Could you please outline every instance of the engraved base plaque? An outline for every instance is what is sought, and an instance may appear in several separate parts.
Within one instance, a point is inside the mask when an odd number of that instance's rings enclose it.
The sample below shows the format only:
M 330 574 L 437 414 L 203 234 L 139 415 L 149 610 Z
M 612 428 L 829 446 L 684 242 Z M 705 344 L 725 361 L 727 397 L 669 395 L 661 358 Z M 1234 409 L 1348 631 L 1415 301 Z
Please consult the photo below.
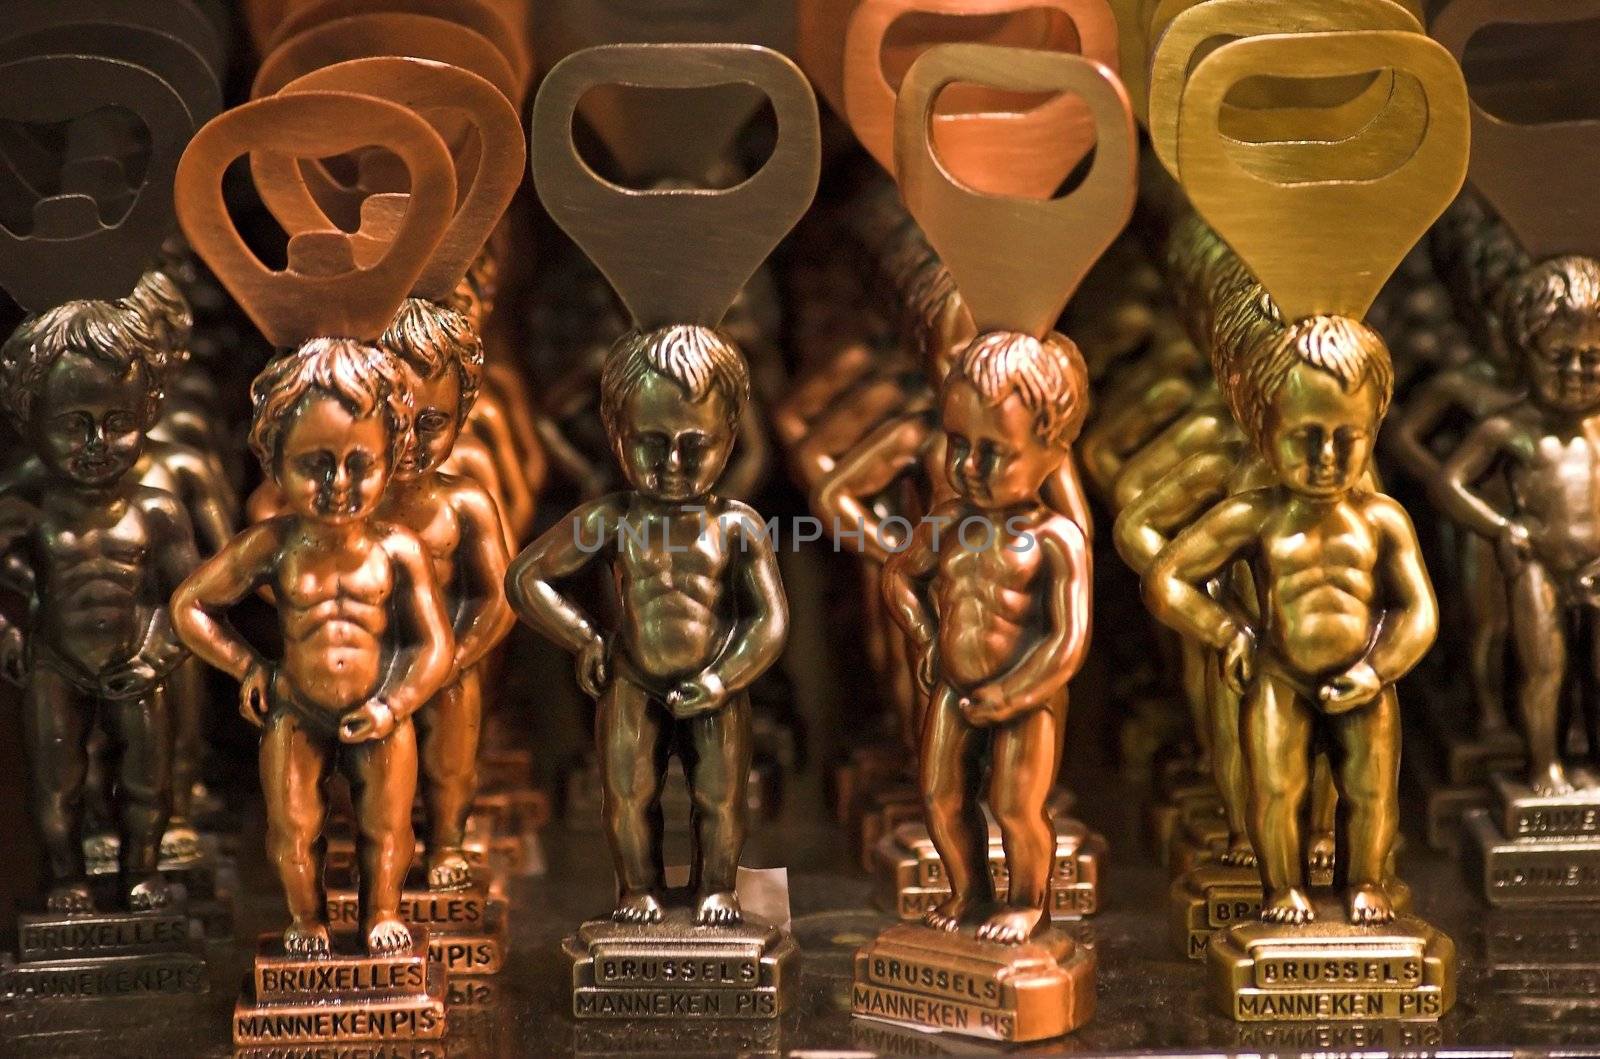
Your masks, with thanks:
M 1221 812 L 1220 798 L 1213 783 L 1207 778 L 1194 776 L 1173 782 L 1163 795 L 1159 796 L 1146 807 L 1145 818 L 1146 832 L 1159 864 L 1167 866 L 1174 839 L 1185 815 L 1209 811 Z
M 778 1018 L 797 996 L 798 948 L 792 937 L 776 928 L 750 921 L 732 927 L 696 927 L 687 908 L 671 907 L 660 923 L 641 925 L 598 919 L 586 922 L 562 946 L 572 965 L 572 1012 L 578 1019 L 645 1019 L 698 1020 Z
M 1071 1032 L 1092 1018 L 1095 1000 L 1095 953 L 1057 929 L 1036 940 L 1016 946 L 978 940 L 967 931 L 952 933 L 904 923 L 889 929 L 855 953 L 851 1011 L 855 1016 L 926 1031 L 940 1031 L 1009 1042 L 1043 1040 Z
M 333 957 L 301 958 L 284 955 L 281 934 L 263 935 L 243 994 L 235 1006 L 232 1037 L 236 1045 L 293 1045 L 442 1039 L 446 1031 L 446 977 L 443 965 L 430 957 L 425 931 L 413 930 L 415 944 L 409 953 L 384 958 L 352 953 L 349 947 L 337 946 Z
M 201 925 L 184 910 L 135 913 L 23 914 L 18 919 L 18 953 L 0 959 L 0 994 L 9 997 L 83 999 L 151 994 L 203 993 L 208 987 Z
M 428 890 L 420 877 L 413 877 L 401 895 L 400 916 L 409 926 L 425 930 L 431 958 L 442 964 L 449 976 L 498 974 L 509 950 L 508 907 L 504 896 L 498 896 L 482 883 L 458 890 Z M 329 887 L 327 901 L 329 925 L 338 934 L 358 935 L 360 928 L 359 899 L 351 880 L 335 880 Z
M 1485 956 L 1490 982 L 1498 992 L 1512 994 L 1519 1004 L 1545 1006 L 1600 1014 L 1600 966 L 1593 954 L 1600 949 L 1600 912 L 1564 910 L 1496 910 L 1489 913 L 1484 926 Z
M 1517 772 L 1525 767 L 1526 753 L 1521 737 L 1510 729 L 1480 737 L 1469 720 L 1470 704 L 1454 701 L 1448 693 L 1437 690 L 1419 697 L 1422 705 L 1416 738 L 1408 738 L 1402 767 L 1407 781 L 1422 798 L 1429 848 L 1454 853 L 1461 845 L 1465 814 L 1472 809 L 1488 807 L 1491 802 L 1490 776 L 1497 771 Z
M 874 857 L 875 897 L 880 907 L 903 921 L 914 921 L 950 894 L 942 863 L 923 823 L 905 823 L 879 841 Z M 1053 920 L 1075 919 L 1094 914 L 1100 905 L 1100 867 L 1107 853 L 1106 841 L 1077 820 L 1063 815 L 1054 817 L 1057 842 L 1050 883 L 1050 911 Z M 990 867 L 998 894 L 1003 897 L 1009 887 L 1000 832 L 991 818 L 989 840 Z
M 1240 1022 L 1269 1021 L 1432 1020 L 1444 1015 L 1454 1003 L 1456 982 L 1455 947 L 1450 938 L 1412 914 L 1401 913 L 1387 926 L 1367 927 L 1347 924 L 1341 904 L 1331 899 L 1317 901 L 1317 920 L 1293 926 L 1254 921 L 1233 927 L 1212 936 L 1207 955 L 1210 991 L 1215 1009 Z
M 865 871 L 873 872 L 878 844 L 902 826 L 920 821 L 922 817 L 922 801 L 920 791 L 913 782 L 886 783 L 864 793 L 865 802 L 852 817 L 854 827 L 853 840 L 859 862 Z
M 207 937 L 215 939 L 232 938 L 234 901 L 239 886 L 235 859 L 222 851 L 223 836 L 207 832 L 199 834 L 197 843 L 169 843 L 164 840 L 158 868 L 167 881 L 183 885 L 187 914 L 200 921 Z M 84 840 L 86 873 L 93 879 L 110 881 L 119 873 L 120 839 L 115 833 L 97 833 Z
M 1540 907 L 1556 904 L 1600 904 L 1600 785 L 1592 773 L 1574 769 L 1573 779 L 1584 786 L 1571 794 L 1549 797 L 1536 796 L 1523 782 L 1501 772 L 1491 778 L 1497 812 L 1473 811 L 1465 819 L 1469 848 L 1465 861 L 1489 904 L 1499 907 Z
M 1216 932 L 1258 920 L 1262 903 L 1262 888 L 1257 868 L 1208 863 L 1197 866 L 1174 881 L 1169 891 L 1168 908 L 1168 936 L 1175 951 L 1195 960 L 1205 959 L 1209 942 Z M 1411 907 L 1411 891 L 1403 881 L 1394 880 L 1387 891 L 1397 909 L 1404 911 Z M 1311 886 L 1324 887 L 1332 885 L 1331 871 L 1311 874 Z

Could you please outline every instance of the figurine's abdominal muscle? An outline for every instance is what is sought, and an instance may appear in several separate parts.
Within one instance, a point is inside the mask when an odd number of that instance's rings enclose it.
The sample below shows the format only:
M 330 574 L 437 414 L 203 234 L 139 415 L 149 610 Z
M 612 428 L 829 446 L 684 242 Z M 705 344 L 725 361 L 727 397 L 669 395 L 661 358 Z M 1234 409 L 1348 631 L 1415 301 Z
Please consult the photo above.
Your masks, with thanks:
M 1277 585 L 1273 596 L 1275 645 L 1282 659 L 1305 675 L 1334 673 L 1345 669 L 1365 655 L 1373 633 L 1373 616 L 1370 600 L 1372 592 L 1370 576 L 1353 569 L 1316 571 L 1320 578 L 1313 584 L 1304 576 Z
M 147 614 L 137 601 L 138 572 L 104 560 L 87 562 L 60 579 L 61 594 L 47 593 L 45 607 L 40 616 L 42 627 L 48 630 L 55 652 L 91 674 L 98 674 L 110 666 L 127 660 L 135 653 Z
M 718 621 L 715 611 L 721 595 L 716 582 L 702 577 L 685 577 L 675 583 L 671 577 L 638 580 L 628 587 L 626 632 L 629 655 L 645 675 L 660 678 L 674 678 L 698 672 L 713 660 L 719 645 L 715 637 L 724 624 Z
M 305 609 L 284 609 L 285 650 L 284 663 L 291 682 L 304 702 L 333 711 L 343 711 L 368 699 L 378 687 L 382 654 L 381 638 L 387 621 L 384 607 L 342 596 Z

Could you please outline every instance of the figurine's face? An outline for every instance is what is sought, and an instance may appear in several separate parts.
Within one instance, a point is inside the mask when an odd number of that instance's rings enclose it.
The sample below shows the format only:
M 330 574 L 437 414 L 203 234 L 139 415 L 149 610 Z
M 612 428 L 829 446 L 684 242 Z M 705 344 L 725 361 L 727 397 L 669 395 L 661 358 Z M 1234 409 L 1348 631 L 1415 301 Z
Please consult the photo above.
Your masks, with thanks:
M 1532 353 L 1527 359 L 1529 381 L 1541 402 L 1560 411 L 1582 413 L 1600 407 L 1600 322 L 1558 319 L 1537 335 Z
M 397 471 L 397 475 L 411 477 L 436 469 L 450 456 L 460 431 L 461 420 L 459 376 L 455 370 L 445 370 L 432 380 L 417 380 L 413 388 L 416 411 L 414 422 L 416 441 L 411 456 Z
M 32 410 L 31 422 L 40 459 L 50 471 L 83 486 L 98 487 L 113 484 L 133 467 L 142 452 L 147 407 L 146 368 L 141 362 L 125 373 L 84 355 L 69 351 L 57 359 L 47 372 Z
M 354 417 L 337 398 L 321 394 L 311 396 L 300 406 L 279 447 L 276 479 L 287 506 L 302 517 L 330 524 L 342 524 L 368 517 L 380 502 L 389 478 L 389 429 L 382 415 Z
M 668 501 L 690 500 L 710 492 L 722 474 L 735 442 L 729 412 L 723 397 L 715 390 L 699 401 L 690 400 L 674 381 L 648 372 L 626 401 L 623 435 L 614 441 L 619 461 L 630 484 L 638 491 Z
M 1376 387 L 1364 381 L 1347 393 L 1335 377 L 1315 368 L 1299 365 L 1293 367 L 1275 395 L 1268 419 L 1268 457 L 1279 480 L 1294 493 L 1313 498 L 1334 498 L 1347 492 L 1365 473 L 1370 458 L 1380 402 Z
M 1033 415 L 1013 393 L 996 405 L 964 379 L 956 379 L 946 388 L 943 404 L 943 426 L 947 436 L 946 472 L 950 482 L 961 496 L 980 508 L 998 509 L 1035 500 L 1046 478 L 1056 471 L 1067 454 L 1064 449 L 1044 443 L 1037 435 Z

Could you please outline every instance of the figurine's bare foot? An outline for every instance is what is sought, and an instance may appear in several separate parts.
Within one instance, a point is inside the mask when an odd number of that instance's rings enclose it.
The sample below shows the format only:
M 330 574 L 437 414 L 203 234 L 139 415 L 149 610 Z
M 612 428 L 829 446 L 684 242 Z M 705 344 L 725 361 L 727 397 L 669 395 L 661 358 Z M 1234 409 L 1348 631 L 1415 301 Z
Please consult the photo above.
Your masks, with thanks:
M 196 857 L 200 851 L 200 836 L 197 830 L 186 822 L 173 822 L 163 835 L 160 847 L 160 854 L 163 859 L 184 860 Z
M 728 926 L 743 923 L 742 909 L 736 893 L 732 891 L 717 891 L 706 894 L 699 900 L 695 914 L 696 925 L 709 926 Z
M 366 931 L 366 942 L 368 954 L 372 956 L 394 956 L 409 952 L 413 946 L 413 939 L 409 929 L 396 914 L 378 914 L 369 921 Z
M 1336 854 L 1336 840 L 1333 832 L 1320 832 L 1313 837 L 1307 852 L 1307 871 L 1318 873 L 1333 872 Z
M 135 912 L 157 910 L 165 908 L 173 902 L 175 894 L 173 885 L 157 874 L 143 878 L 129 888 L 127 898 L 128 909 Z
M 46 907 L 49 912 L 69 914 L 78 913 L 88 913 L 94 911 L 92 894 L 86 881 L 74 881 L 59 884 L 50 888 L 46 900 Z
M 1018 908 L 1008 906 L 989 916 L 976 930 L 978 939 L 1008 944 L 1020 944 L 1028 940 L 1039 927 L 1044 917 L 1043 908 Z
M 1576 790 L 1567 776 L 1563 765 L 1559 762 L 1554 762 L 1544 769 L 1536 771 L 1530 775 L 1529 784 L 1534 794 L 1540 797 L 1553 797 L 1571 794 Z
M 1376 925 L 1387 924 L 1394 919 L 1395 913 L 1389 898 L 1380 887 L 1372 885 L 1364 885 L 1351 888 L 1347 894 L 1347 901 L 1349 920 L 1353 925 Z
M 1286 924 L 1301 924 L 1311 922 L 1314 918 L 1314 911 L 1309 899 L 1302 889 L 1291 887 L 1264 900 L 1260 918 L 1266 922 Z
M 655 894 L 647 891 L 639 894 L 623 894 L 611 916 L 617 922 L 642 924 L 659 922 L 663 917 L 663 909 Z
M 297 921 L 284 930 L 283 943 L 286 955 L 293 957 L 308 958 L 324 958 L 331 955 L 331 942 L 327 926 L 319 921 L 312 920 L 304 922 Z
M 953 895 L 925 912 L 922 918 L 923 924 L 934 929 L 952 932 L 958 931 L 963 921 L 973 910 L 969 900 Z
M 1227 847 L 1218 858 L 1221 864 L 1234 867 L 1247 868 L 1254 867 L 1257 862 L 1255 853 L 1246 836 L 1234 836 Z
M 471 866 L 460 849 L 442 848 L 435 854 L 429 855 L 428 884 L 431 890 L 450 890 L 467 888 L 472 885 L 473 877 Z

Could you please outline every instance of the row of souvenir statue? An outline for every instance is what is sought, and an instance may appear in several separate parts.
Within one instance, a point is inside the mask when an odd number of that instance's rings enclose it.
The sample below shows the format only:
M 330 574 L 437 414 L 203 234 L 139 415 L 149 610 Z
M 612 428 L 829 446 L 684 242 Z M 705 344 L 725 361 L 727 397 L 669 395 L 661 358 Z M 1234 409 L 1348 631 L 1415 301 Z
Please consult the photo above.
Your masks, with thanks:
M 571 0 L 264 0 L 242 5 L 247 41 L 192 0 L 0 7 L 0 283 L 23 312 L 0 352 L 0 397 L 13 427 L 0 489 L 0 669 L 20 687 L 31 804 L 50 877 L 41 912 L 23 914 L 3 990 L 20 999 L 193 991 L 207 984 L 202 919 L 225 923 L 230 886 L 198 778 L 214 669 L 238 684 L 239 713 L 258 730 L 267 855 L 287 901 L 287 927 L 263 941 L 233 1022 L 241 1046 L 442 1037 L 449 980 L 499 972 L 509 937 L 506 879 L 546 809 L 517 740 L 481 739 L 520 672 L 501 644 L 518 620 L 570 655 L 595 711 L 591 792 L 616 871 L 615 907 L 568 938 L 575 1018 L 775 1018 L 794 998 L 801 952 L 739 886 L 765 687 L 793 625 L 778 554 L 795 536 L 749 506 L 775 442 L 812 509 L 862 578 L 850 604 L 890 738 L 861 746 L 839 772 L 839 812 L 897 920 L 855 955 L 854 1015 L 1007 1041 L 1057 1037 L 1093 1016 L 1096 951 L 1061 924 L 1097 911 L 1105 848 L 1058 785 L 1070 684 L 1090 650 L 1092 582 L 1117 606 L 1112 546 L 1140 581 L 1152 622 L 1124 612 L 1108 641 L 1129 759 L 1159 762 L 1150 820 L 1173 870 L 1172 943 L 1208 964 L 1216 1007 L 1236 1020 L 1435 1019 L 1455 1001 L 1455 947 L 1417 913 L 1394 867 L 1400 817 L 1401 680 L 1426 752 L 1406 766 L 1430 795 L 1430 836 L 1462 841 L 1492 903 L 1529 906 L 1600 900 L 1600 785 L 1570 760 L 1600 747 L 1594 620 L 1600 545 L 1600 231 L 1585 178 L 1599 159 L 1581 103 L 1527 72 L 1569 69 L 1595 3 L 1382 0 L 1146 0 L 689 2 L 658 11 Z M 694 850 L 685 886 L 667 884 L 662 796 L 680 782 Z M 581 502 L 567 517 L 535 519 L 551 465 Z M 253 55 L 246 100 L 223 107 L 231 52 Z M 854 135 L 825 137 L 815 89 Z

